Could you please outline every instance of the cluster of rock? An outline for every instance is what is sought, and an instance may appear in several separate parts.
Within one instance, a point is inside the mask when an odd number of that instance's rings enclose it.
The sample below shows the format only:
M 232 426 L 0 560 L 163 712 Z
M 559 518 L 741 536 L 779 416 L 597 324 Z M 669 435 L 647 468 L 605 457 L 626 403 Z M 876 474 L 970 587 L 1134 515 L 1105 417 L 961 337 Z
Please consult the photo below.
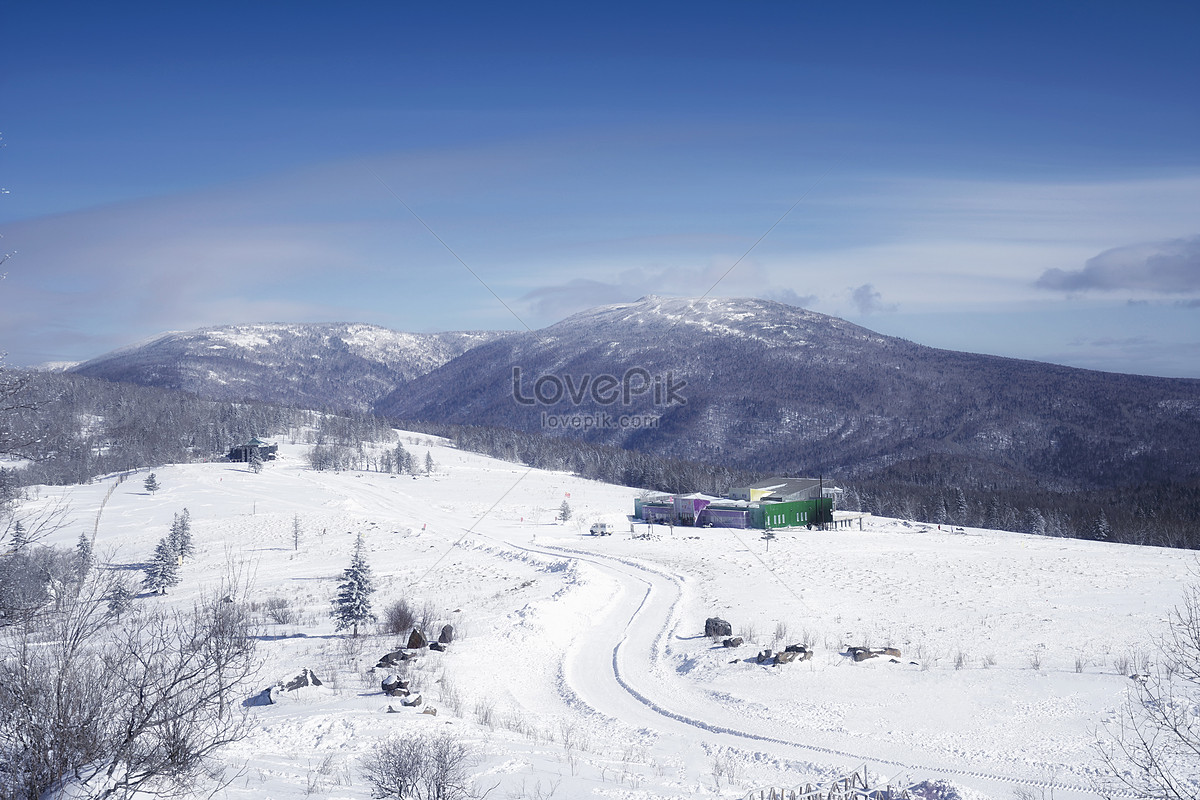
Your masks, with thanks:
M 409 682 L 401 679 L 393 674 L 388 674 L 381 683 L 381 688 L 387 696 L 400 698 L 401 705 L 408 707 L 420 707 L 423 702 L 422 695 L 418 692 L 412 692 L 409 688 Z
M 888 647 L 875 649 L 864 647 L 855 647 L 851 646 L 846 648 L 846 654 L 852 658 L 855 662 L 861 662 L 873 658 L 884 656 L 888 656 L 893 662 L 897 662 L 902 656 L 900 649 Z
M 437 641 L 429 642 L 423 631 L 418 628 L 412 630 L 405 647 L 385 654 L 376 665 L 375 669 L 384 669 L 396 666 L 419 657 L 420 651 L 426 648 L 444 653 L 454 638 L 454 629 L 452 625 L 447 624 L 442 627 Z M 423 700 L 421 693 L 410 691 L 410 682 L 393 673 L 388 673 L 381 682 L 381 689 L 386 696 L 399 698 L 401 706 L 414 708 L 422 706 Z M 427 705 L 420 713 L 436 717 L 437 709 Z M 394 706 L 388 704 L 386 713 L 400 713 Z
M 800 644 L 787 645 L 784 651 L 777 652 L 767 649 L 760 651 L 754 660 L 759 664 L 779 666 L 793 662 L 810 660 L 813 655 L 813 651 Z
M 437 641 L 430 643 L 422 630 L 413 628 L 405 647 L 385 654 L 375 665 L 375 669 L 383 669 L 393 667 L 419 657 L 419 651 L 426 648 L 440 652 L 445 652 L 449 644 L 453 642 L 454 636 L 453 625 L 447 624 L 442 628 Z

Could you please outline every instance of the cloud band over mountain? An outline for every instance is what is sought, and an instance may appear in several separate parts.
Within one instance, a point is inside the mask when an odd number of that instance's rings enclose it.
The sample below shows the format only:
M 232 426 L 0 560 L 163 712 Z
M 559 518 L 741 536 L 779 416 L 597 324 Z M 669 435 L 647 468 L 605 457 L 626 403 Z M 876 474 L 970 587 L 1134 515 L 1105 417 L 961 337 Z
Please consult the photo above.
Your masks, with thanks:
M 1105 250 L 1087 261 L 1082 270 L 1070 271 L 1058 269 L 1047 269 L 1035 283 L 1040 288 L 1067 292 L 1086 291 L 1138 290 L 1172 294 L 1188 293 L 1200 291 L 1200 234 L 1191 237 L 1130 245 Z

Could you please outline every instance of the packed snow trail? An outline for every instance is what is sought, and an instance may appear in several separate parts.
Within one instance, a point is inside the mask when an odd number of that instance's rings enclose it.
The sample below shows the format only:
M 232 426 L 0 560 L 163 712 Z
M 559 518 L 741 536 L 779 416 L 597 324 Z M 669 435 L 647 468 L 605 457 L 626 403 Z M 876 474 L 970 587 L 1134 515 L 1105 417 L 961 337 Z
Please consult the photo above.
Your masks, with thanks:
M 591 565 L 619 581 L 621 588 L 605 609 L 598 609 L 594 626 L 578 637 L 562 668 L 563 691 L 599 714 L 663 735 L 659 747 L 666 743 L 677 751 L 696 745 L 695 730 L 707 732 L 712 743 L 741 749 L 750 741 L 774 757 L 792 759 L 819 757 L 820 762 L 850 772 L 865 765 L 877 774 L 906 774 L 916 781 L 940 778 L 968 779 L 974 788 L 992 795 L 1019 786 L 1065 793 L 1064 797 L 1097 797 L 1103 794 L 1094 787 L 1056 781 L 1013 777 L 984 771 L 924 764 L 800 742 L 746 729 L 748 720 L 737 720 L 738 725 L 698 718 L 678 708 L 704 708 L 722 714 L 721 707 L 703 702 L 703 696 L 669 677 L 673 671 L 665 666 L 664 642 L 679 626 L 686 585 L 684 578 L 630 559 L 550 545 L 524 545 L 493 539 L 497 544 L 547 556 L 561 556 Z M 609 662 L 610 670 L 597 669 L 595 664 Z M 1128 796 L 1108 791 L 1105 796 Z

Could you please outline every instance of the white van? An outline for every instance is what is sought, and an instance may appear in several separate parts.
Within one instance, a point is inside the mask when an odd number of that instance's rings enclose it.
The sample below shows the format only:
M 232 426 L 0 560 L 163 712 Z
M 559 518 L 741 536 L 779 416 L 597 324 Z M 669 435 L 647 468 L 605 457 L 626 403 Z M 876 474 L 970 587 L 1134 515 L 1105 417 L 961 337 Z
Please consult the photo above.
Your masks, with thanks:
M 611 535 L 613 531 L 612 526 L 605 522 L 596 522 L 591 526 L 590 531 L 591 535 L 600 536 Z

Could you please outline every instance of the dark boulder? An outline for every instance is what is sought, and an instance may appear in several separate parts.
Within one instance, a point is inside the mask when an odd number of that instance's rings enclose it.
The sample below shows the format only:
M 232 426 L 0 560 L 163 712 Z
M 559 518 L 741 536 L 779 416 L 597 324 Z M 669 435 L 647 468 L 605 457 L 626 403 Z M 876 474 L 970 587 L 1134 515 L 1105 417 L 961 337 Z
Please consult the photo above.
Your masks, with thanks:
M 318 686 L 322 685 L 322 681 L 308 668 L 304 668 L 301 673 L 290 681 L 283 685 L 284 690 L 289 691 L 293 691 L 308 686 Z
M 446 645 L 440 642 L 434 642 L 429 645 L 429 649 L 433 651 L 445 652 L 446 648 Z
M 724 647 L 729 648 L 735 648 L 740 646 L 744 644 L 744 640 L 740 637 L 733 638 L 725 639 L 722 643 Z
M 408 692 L 409 682 L 402 680 L 397 676 L 393 674 L 389 674 L 381 683 L 381 688 L 383 692 L 389 696 L 406 696 L 410 693 Z
M 438 640 L 438 643 L 443 644 L 449 644 L 453 642 L 454 638 L 454 629 L 451 624 L 447 624 L 442 627 Z
M 713 638 L 720 637 L 728 637 L 732 636 L 732 627 L 730 623 L 717 617 L 706 619 L 705 628 L 705 636 Z
M 420 649 L 428 646 L 428 642 L 424 634 L 418 629 L 414 628 L 409 638 L 408 643 L 406 646 L 409 649 Z
M 377 669 L 387 668 L 417 658 L 416 654 L 409 653 L 404 650 L 397 650 L 383 656 L 376 665 Z

